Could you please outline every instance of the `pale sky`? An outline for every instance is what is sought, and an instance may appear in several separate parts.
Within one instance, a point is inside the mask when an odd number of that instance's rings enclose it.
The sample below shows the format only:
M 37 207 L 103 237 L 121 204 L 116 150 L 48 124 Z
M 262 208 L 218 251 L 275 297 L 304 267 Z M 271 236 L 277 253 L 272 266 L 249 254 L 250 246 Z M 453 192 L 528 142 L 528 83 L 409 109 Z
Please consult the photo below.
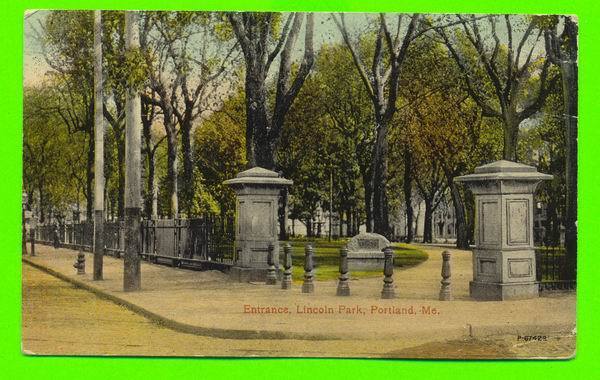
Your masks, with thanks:
M 43 79 L 46 72 L 51 70 L 44 60 L 39 43 L 37 40 L 34 29 L 40 29 L 39 23 L 44 21 L 49 11 L 47 10 L 25 11 L 24 36 L 24 85 L 32 85 L 39 84 Z M 315 22 L 315 31 L 314 36 L 315 50 L 316 52 L 323 43 L 335 43 L 341 41 L 341 36 L 329 13 L 316 13 Z M 356 13 L 348 13 L 346 16 L 346 23 L 351 34 L 356 36 L 368 28 L 368 21 L 373 19 L 374 14 Z M 303 30 L 301 33 L 296 44 L 296 50 L 295 54 L 299 59 L 303 52 Z M 501 40 L 506 40 L 506 28 L 504 22 L 497 22 L 497 30 Z M 536 54 L 543 53 L 543 41 L 540 41 L 535 48 Z M 518 27 L 514 27 L 514 39 L 518 40 L 522 34 Z M 395 19 L 394 15 L 390 14 L 387 19 L 391 29 Z

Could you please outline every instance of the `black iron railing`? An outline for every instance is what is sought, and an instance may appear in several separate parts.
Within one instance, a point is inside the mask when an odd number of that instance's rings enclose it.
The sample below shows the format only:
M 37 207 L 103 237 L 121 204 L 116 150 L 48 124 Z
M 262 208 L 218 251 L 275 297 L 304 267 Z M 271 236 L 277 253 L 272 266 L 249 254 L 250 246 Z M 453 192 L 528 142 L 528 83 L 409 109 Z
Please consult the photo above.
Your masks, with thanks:
M 140 226 L 141 256 L 145 259 L 159 263 L 167 263 L 178 266 L 187 266 L 205 268 L 231 266 L 236 260 L 234 248 L 234 223 L 233 218 L 221 218 L 208 215 L 194 219 L 171 219 L 143 220 Z M 52 245 L 57 243 L 62 246 L 76 249 L 80 248 L 92 251 L 94 230 L 92 222 L 83 222 L 58 225 L 38 225 L 36 229 L 36 241 Z M 105 254 L 118 257 L 123 256 L 125 244 L 125 222 L 113 222 L 107 221 L 104 225 L 104 242 Z
M 535 251 L 536 259 L 536 279 L 539 283 L 539 287 L 540 291 L 559 290 L 574 290 L 576 287 L 576 281 L 567 271 L 567 260 L 565 247 L 545 247 L 537 247 Z

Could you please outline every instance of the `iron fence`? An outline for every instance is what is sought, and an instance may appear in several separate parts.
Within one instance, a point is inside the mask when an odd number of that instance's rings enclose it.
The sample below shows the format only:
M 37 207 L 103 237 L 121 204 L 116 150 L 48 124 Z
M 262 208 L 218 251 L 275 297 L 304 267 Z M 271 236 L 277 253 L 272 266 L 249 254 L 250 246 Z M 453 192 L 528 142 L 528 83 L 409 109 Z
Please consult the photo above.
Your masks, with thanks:
M 125 227 L 124 222 L 116 221 L 117 222 L 105 222 L 103 227 L 104 231 L 104 241 L 105 253 L 113 256 L 120 257 L 124 250 L 124 231 Z
M 209 215 L 194 219 L 172 219 L 142 220 L 140 227 L 141 257 L 155 263 L 168 263 L 175 266 L 186 266 L 204 268 L 220 268 L 233 265 L 236 260 L 234 246 L 234 223 L 233 218 L 222 218 Z M 52 245 L 57 241 L 62 246 L 78 249 L 79 247 L 90 252 L 93 246 L 94 229 L 92 222 L 83 222 L 58 225 L 38 225 L 36 229 L 36 241 Z M 125 222 L 108 222 L 104 222 L 104 244 L 105 254 L 117 257 L 123 256 L 125 245 Z
M 202 266 L 213 265 L 232 265 L 235 260 L 233 245 L 234 238 L 233 219 L 223 219 L 211 216 L 205 216 L 197 219 L 153 220 L 146 220 L 142 222 L 141 230 L 142 248 L 142 255 L 154 261 L 169 260 L 172 265 L 198 265 Z
M 93 227 L 93 223 L 89 222 L 80 222 L 82 223 L 62 224 L 52 224 L 38 225 L 35 230 L 36 241 L 38 241 L 52 245 L 58 244 L 59 245 L 71 248 L 78 248 L 80 247 L 84 250 L 92 251 L 93 243 L 93 236 L 94 232 Z
M 567 267 L 567 262 L 566 251 L 564 247 L 537 247 L 535 251 L 536 261 L 536 279 L 539 283 L 539 291 L 564 290 L 574 290 L 576 287 L 576 280 L 571 278 L 566 271 Z

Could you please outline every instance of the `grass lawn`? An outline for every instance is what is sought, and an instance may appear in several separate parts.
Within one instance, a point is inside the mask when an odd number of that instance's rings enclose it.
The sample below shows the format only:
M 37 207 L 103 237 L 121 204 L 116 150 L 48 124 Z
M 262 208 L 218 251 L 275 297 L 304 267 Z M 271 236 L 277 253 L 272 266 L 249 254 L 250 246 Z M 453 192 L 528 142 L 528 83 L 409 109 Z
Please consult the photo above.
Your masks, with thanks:
M 339 275 L 339 250 L 347 243 L 347 239 L 341 240 L 337 240 L 329 242 L 327 239 L 312 239 L 311 242 L 315 251 L 315 258 L 314 256 L 315 267 L 314 271 L 316 280 L 328 280 L 337 279 Z M 394 266 L 398 268 L 405 268 L 417 265 L 428 259 L 428 254 L 414 246 L 403 243 L 392 243 L 392 247 L 394 251 Z M 310 241 L 304 240 L 291 240 L 286 242 L 282 242 L 282 246 L 288 242 L 292 245 L 293 277 L 295 282 L 302 280 L 304 272 L 303 268 L 304 262 L 304 247 Z M 350 277 L 355 278 L 378 277 L 382 275 L 382 270 L 370 271 L 350 271 Z M 280 259 L 283 260 L 283 249 L 280 252 Z

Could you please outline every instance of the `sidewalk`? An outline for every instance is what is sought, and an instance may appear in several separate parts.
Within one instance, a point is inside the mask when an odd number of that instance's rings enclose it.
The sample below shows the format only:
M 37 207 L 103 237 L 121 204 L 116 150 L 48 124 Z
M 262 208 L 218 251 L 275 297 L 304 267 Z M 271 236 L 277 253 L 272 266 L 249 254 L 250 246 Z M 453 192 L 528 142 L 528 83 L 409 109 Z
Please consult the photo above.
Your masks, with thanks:
M 380 300 L 382 278 L 354 279 L 350 282 L 351 297 L 335 297 L 336 281 L 319 281 L 315 283 L 315 294 L 301 294 L 301 279 L 295 279 L 292 290 L 281 290 L 279 286 L 268 286 L 261 283 L 230 283 L 226 274 L 216 271 L 202 272 L 146 263 L 142 261 L 142 291 L 127 294 L 122 291 L 123 271 L 122 259 L 104 257 L 104 281 L 92 281 L 92 255 L 86 252 L 86 275 L 78 275 L 72 265 L 78 252 L 72 250 L 36 245 L 36 257 L 24 256 L 23 261 L 120 304 L 159 323 L 178 331 L 221 338 L 240 339 L 297 339 L 310 340 L 351 339 L 356 340 L 399 339 L 421 343 L 473 336 L 478 337 L 507 334 L 522 335 L 569 333 L 575 328 L 576 296 L 572 293 L 527 300 L 498 302 L 479 302 L 471 300 L 468 295 L 468 283 L 472 276 L 471 255 L 469 251 L 452 250 L 452 289 L 455 300 L 448 302 L 438 301 L 442 248 L 426 246 L 420 247 L 429 254 L 429 259 L 420 265 L 404 270 L 396 270 L 394 276 L 397 300 Z

